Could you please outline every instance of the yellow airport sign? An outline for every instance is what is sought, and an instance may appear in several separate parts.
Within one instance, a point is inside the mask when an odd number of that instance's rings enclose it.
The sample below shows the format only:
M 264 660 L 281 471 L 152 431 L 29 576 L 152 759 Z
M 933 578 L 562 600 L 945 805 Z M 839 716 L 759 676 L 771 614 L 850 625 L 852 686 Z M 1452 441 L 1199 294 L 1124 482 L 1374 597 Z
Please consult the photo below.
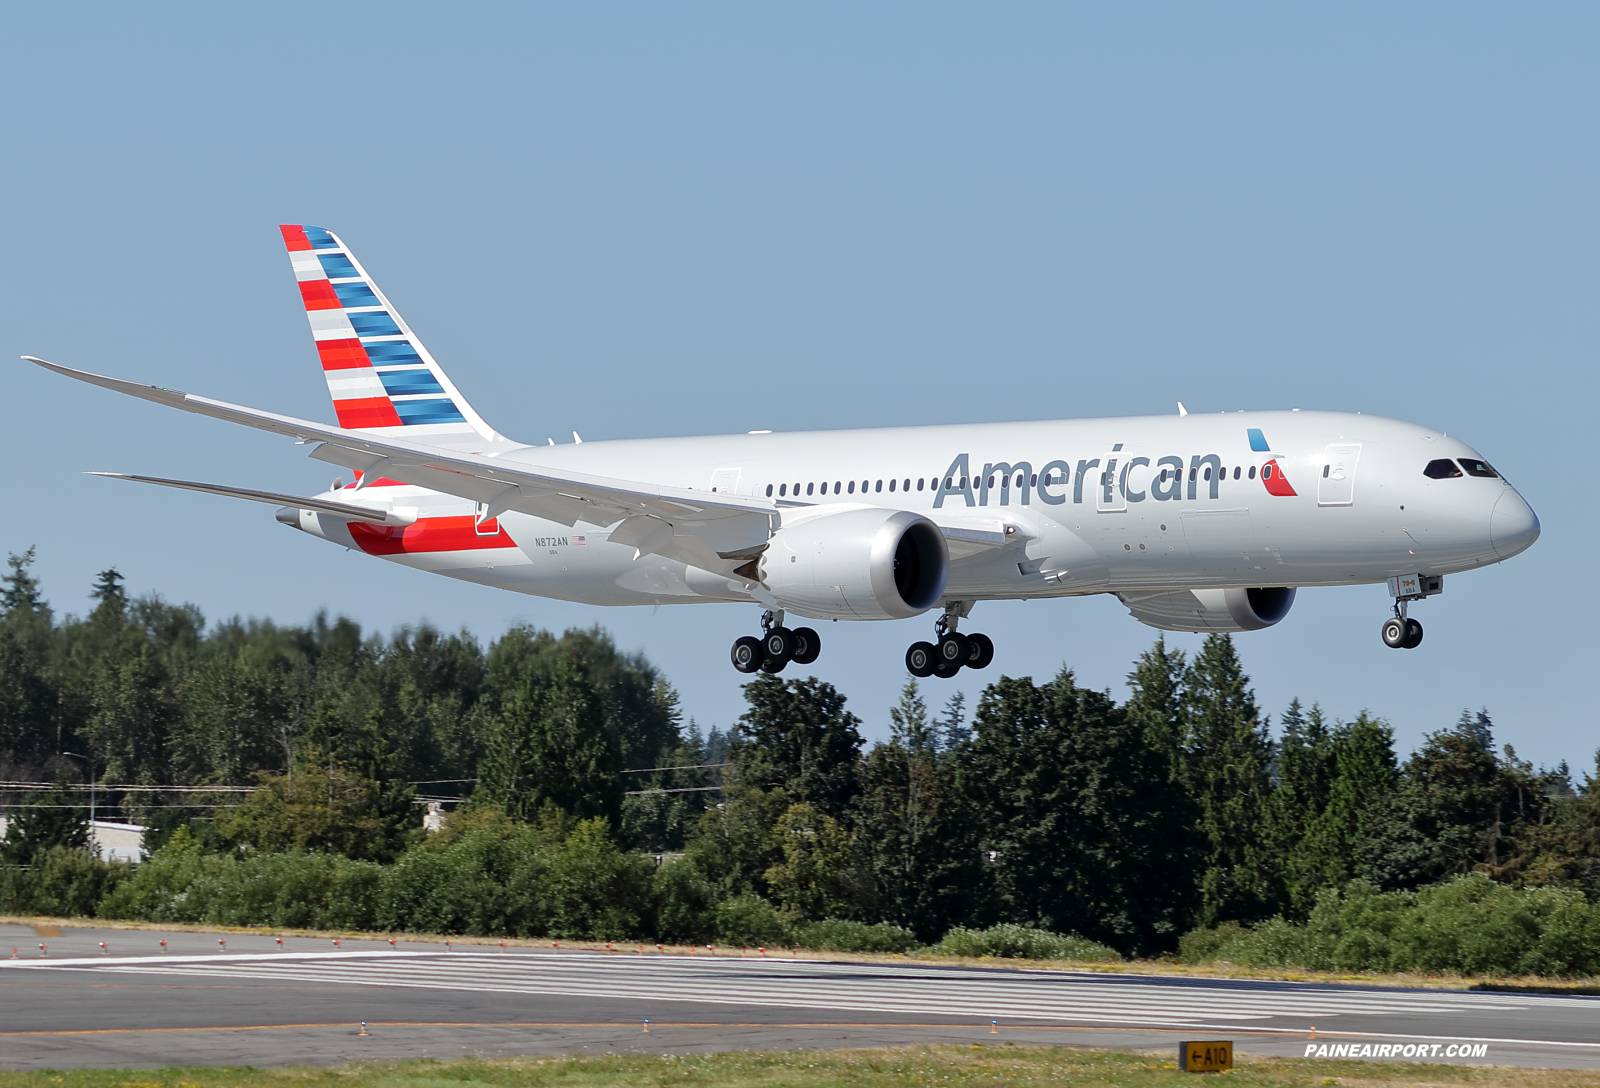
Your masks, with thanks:
M 1187 1041 L 1179 1044 L 1179 1064 L 1183 1070 L 1191 1072 L 1223 1072 L 1233 1069 L 1233 1043 L 1229 1041 Z

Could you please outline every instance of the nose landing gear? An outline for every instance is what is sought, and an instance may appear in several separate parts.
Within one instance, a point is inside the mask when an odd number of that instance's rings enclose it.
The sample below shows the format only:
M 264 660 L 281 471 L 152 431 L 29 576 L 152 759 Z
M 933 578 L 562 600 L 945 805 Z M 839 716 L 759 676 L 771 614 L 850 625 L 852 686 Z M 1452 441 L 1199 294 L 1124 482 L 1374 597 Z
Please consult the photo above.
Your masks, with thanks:
M 762 671 L 772 674 L 780 673 L 791 661 L 803 665 L 812 664 L 820 654 L 820 637 L 814 629 L 803 627 L 791 630 L 783 626 L 784 614 L 782 610 L 770 610 L 762 614 L 763 635 L 759 638 L 751 636 L 742 636 L 734 642 L 731 652 L 732 663 L 737 670 L 746 674 Z
M 1406 602 L 1400 599 L 1395 606 L 1395 615 L 1384 622 L 1381 629 L 1381 636 L 1384 643 L 1391 648 L 1413 649 L 1420 645 L 1424 636 L 1423 628 L 1419 621 L 1406 616 Z
M 951 678 L 963 667 L 983 670 L 993 661 L 994 645 L 989 637 L 981 633 L 963 634 L 956 630 L 959 620 L 971 612 L 972 602 L 958 602 L 950 603 L 935 626 L 936 642 L 915 642 L 906 653 L 906 668 L 913 676 L 924 678 L 930 676 Z

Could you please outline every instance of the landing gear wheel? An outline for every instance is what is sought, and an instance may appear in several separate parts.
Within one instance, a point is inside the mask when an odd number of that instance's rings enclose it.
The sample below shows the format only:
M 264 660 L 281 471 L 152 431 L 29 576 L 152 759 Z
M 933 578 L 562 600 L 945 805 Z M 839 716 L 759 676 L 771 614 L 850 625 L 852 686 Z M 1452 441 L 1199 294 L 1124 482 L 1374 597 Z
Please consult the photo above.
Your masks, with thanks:
M 1384 643 L 1391 648 L 1404 648 L 1408 633 L 1406 620 L 1396 616 L 1384 621 L 1381 630 L 1381 636 Z
M 960 671 L 961 665 L 958 663 L 948 663 L 940 661 L 935 664 L 933 671 L 934 676 L 945 679 L 953 678 Z
M 1423 637 L 1423 628 L 1418 620 L 1407 618 L 1405 622 L 1406 633 L 1401 647 L 1412 650 L 1421 644 Z
M 971 653 L 969 639 L 958 632 L 951 631 L 943 635 L 937 644 L 936 657 L 937 662 L 959 668 L 968 661 Z
M 964 663 L 967 668 L 982 670 L 992 663 L 995 651 L 992 640 L 987 636 L 981 633 L 974 633 L 966 636 L 969 644 L 969 654 Z
M 906 654 L 906 668 L 914 677 L 923 678 L 933 675 L 936 661 L 936 649 L 932 644 L 925 642 L 916 642 L 910 646 Z
M 788 663 L 794 655 L 795 645 L 794 633 L 782 626 L 770 628 L 762 637 L 762 644 L 768 663 L 777 662 L 779 668 Z M 769 671 L 778 671 L 769 667 Z
M 765 659 L 762 641 L 752 636 L 743 636 L 735 640 L 731 652 L 732 663 L 739 672 L 748 674 L 753 673 L 760 669 Z
M 816 631 L 808 626 L 792 630 L 794 648 L 791 659 L 795 664 L 808 665 L 816 661 L 820 653 L 820 637 Z
M 770 674 L 776 674 L 782 671 L 788 663 L 788 659 L 768 657 L 761 663 L 760 670 Z

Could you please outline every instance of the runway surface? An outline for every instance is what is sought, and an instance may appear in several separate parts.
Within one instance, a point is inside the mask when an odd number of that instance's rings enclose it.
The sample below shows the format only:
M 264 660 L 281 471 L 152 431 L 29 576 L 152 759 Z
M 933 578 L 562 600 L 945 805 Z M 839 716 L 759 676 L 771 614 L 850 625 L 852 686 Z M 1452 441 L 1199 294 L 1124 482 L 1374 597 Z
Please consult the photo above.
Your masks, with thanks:
M 1384 1058 L 1568 1067 L 1600 1067 L 1600 999 L 1090 973 L 785 960 L 778 957 L 639 954 L 632 945 L 614 953 L 354 942 L 233 936 L 78 929 L 40 938 L 22 927 L 0 927 L 0 957 L 16 948 L 17 959 L 0 959 L 0 1065 L 9 1068 L 240 1064 L 271 1065 L 412 1057 L 587 1052 L 661 1052 L 887 1045 L 927 1042 L 1065 1044 L 1164 1049 L 1189 1038 L 1231 1038 L 1245 1052 L 1303 1056 L 1308 1046 L 1361 1047 Z

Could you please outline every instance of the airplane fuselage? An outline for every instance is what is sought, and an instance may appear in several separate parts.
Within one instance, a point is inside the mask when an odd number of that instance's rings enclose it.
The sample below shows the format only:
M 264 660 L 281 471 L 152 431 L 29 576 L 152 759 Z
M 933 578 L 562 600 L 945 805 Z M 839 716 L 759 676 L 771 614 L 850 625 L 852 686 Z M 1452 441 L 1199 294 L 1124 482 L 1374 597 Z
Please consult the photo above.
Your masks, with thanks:
M 1538 521 L 1514 488 L 1498 476 L 1430 478 L 1423 470 L 1438 459 L 1479 458 L 1469 446 L 1432 428 L 1369 415 L 1302 410 L 584 442 L 519 448 L 500 456 L 520 464 L 642 480 L 674 487 L 773 499 L 784 520 L 864 506 L 914 511 L 945 527 L 1003 533 L 1007 543 L 962 555 L 956 534 L 944 600 L 1011 599 L 1188 588 L 1345 585 L 1381 582 L 1402 574 L 1445 575 L 1498 562 L 1526 548 L 1538 534 Z M 514 512 L 475 526 L 476 504 L 419 487 L 380 484 L 326 495 L 415 512 L 416 522 L 402 529 L 357 525 L 326 515 L 298 511 L 292 523 L 318 536 L 413 567 L 530 594 L 600 605 L 755 600 L 740 582 L 609 541 L 607 528 L 564 524 Z

